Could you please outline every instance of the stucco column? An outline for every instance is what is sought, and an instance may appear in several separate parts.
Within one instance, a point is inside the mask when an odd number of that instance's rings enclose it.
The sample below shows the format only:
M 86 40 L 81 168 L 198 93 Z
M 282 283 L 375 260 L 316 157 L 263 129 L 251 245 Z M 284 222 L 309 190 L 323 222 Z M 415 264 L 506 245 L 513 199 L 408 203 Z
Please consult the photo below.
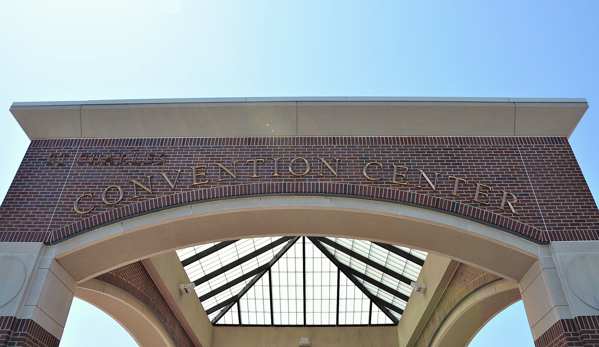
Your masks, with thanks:
M 0 346 L 58 346 L 63 331 L 74 293 L 76 283 L 63 268 L 52 257 L 44 254 L 45 246 L 41 243 L 0 243 Z
M 536 347 L 589 346 L 599 346 L 599 241 L 569 241 L 567 242 L 553 242 L 548 246 L 542 248 L 541 257 L 530 269 L 520 282 L 520 289 L 535 343 Z

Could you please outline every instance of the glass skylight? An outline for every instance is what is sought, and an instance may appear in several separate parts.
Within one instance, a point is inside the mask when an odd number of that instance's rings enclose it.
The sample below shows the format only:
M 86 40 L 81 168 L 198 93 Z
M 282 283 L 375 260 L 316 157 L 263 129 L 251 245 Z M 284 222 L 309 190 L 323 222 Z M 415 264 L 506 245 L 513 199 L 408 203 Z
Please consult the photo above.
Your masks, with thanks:
M 408 283 L 416 281 L 427 254 L 418 250 L 366 241 L 340 238 L 305 237 L 268 237 L 229 241 L 202 245 L 181 249 L 177 253 L 189 277 L 196 285 L 196 292 L 213 325 L 258 326 L 331 326 L 356 325 L 395 325 L 400 319 L 412 290 Z

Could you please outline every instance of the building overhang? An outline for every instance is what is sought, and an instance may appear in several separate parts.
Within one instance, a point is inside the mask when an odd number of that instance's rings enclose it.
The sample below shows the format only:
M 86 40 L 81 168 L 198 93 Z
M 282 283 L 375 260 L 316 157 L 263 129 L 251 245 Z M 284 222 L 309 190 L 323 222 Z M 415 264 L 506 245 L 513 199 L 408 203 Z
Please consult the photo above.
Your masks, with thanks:
M 587 99 L 566 99 L 482 98 L 411 98 L 389 97 L 311 97 L 297 98 L 236 98 L 121 100 L 63 102 L 14 102 L 10 110 L 30 139 L 85 138 L 191 137 L 245 137 L 286 136 L 548 136 L 569 137 L 588 108 Z

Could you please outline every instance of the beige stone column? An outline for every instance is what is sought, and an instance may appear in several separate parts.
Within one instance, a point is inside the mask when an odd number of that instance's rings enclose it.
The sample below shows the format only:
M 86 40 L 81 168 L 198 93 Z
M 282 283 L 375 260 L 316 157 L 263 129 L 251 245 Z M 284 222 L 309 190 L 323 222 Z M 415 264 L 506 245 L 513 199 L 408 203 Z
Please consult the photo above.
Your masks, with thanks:
M 588 340 L 599 331 L 599 241 L 568 241 L 566 242 L 553 242 L 548 246 L 542 246 L 540 259 L 530 268 L 519 284 L 521 293 L 534 339 L 537 346 L 599 346 L 599 341 Z
M 0 344 L 12 342 L 17 346 L 35 345 L 52 346 L 57 345 L 62 335 L 76 286 L 75 282 L 67 272 L 56 262 L 51 255 L 44 255 L 45 246 L 41 243 L 0 243 Z

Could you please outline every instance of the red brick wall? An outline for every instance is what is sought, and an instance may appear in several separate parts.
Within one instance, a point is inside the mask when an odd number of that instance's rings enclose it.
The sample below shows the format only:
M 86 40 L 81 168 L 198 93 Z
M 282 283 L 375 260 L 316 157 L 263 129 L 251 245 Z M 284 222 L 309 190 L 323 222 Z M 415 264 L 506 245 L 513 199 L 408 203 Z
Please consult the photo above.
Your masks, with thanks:
M 20 319 L 13 317 L 2 316 L 0 319 L 0 347 L 6 347 L 10 346 L 21 347 L 55 347 L 59 345 L 59 340 L 40 326 L 37 323 L 30 319 Z
M 437 304 L 414 346 L 415 347 L 427 347 L 447 317 L 452 311 L 466 296 L 487 284 L 493 281 L 500 279 L 500 277 L 486 272 L 477 268 L 461 263 L 458 266 L 441 298 Z
M 136 262 L 111 271 L 95 278 L 116 286 L 131 294 L 147 306 L 163 324 L 165 328 L 176 342 L 178 347 L 194 347 L 194 344 L 180 323 L 141 262 Z
M 554 240 L 599 240 L 599 216 L 596 206 L 566 138 L 544 137 L 295 137 L 290 138 L 213 138 L 124 139 L 40 140 L 32 142 L 0 210 L 0 241 L 36 241 L 55 242 L 73 234 L 117 220 L 176 205 L 226 197 L 266 194 L 316 194 L 354 196 L 423 206 L 481 221 L 542 242 Z M 334 166 L 334 158 L 341 159 L 337 178 L 324 168 L 324 177 L 318 177 L 316 170 L 303 177 L 292 176 L 288 170 L 288 164 L 293 157 L 306 157 L 314 169 L 319 169 L 317 157 L 323 157 Z M 120 185 L 124 190 L 124 199 L 118 205 L 108 206 L 101 202 L 102 190 L 111 185 Z M 191 166 L 207 164 L 209 184 L 189 187 L 193 181 Z M 519 200 L 516 205 L 517 215 L 499 209 L 503 190 L 516 194 Z M 390 183 L 394 164 L 409 167 L 406 187 Z M 489 206 L 473 202 L 477 182 L 490 186 Z M 92 193 L 94 199 L 82 201 L 82 208 L 95 207 L 93 212 L 80 216 L 73 211 L 73 203 L 78 195 Z M 232 169 L 232 160 L 238 160 L 236 182 L 223 173 L 224 182 L 217 183 L 219 162 Z M 379 182 L 367 181 L 362 174 L 363 165 L 375 160 L 384 166 L 382 172 L 371 166 L 372 175 L 384 177 Z M 433 179 L 435 171 L 440 173 L 436 192 L 423 181 L 423 188 L 417 188 L 419 174 L 417 169 L 421 169 Z M 134 199 L 132 179 L 147 184 L 146 175 L 152 175 L 153 195 L 138 188 L 140 198 Z M 176 169 L 183 169 L 176 188 L 172 190 L 160 173 L 165 171 L 173 181 Z M 453 180 L 448 180 L 450 175 L 466 179 L 468 183 L 460 186 L 459 197 L 452 196 Z M 244 161 L 263 157 L 267 162 L 258 166 L 259 179 L 252 178 L 252 166 Z M 78 164 L 77 160 L 84 153 L 83 162 L 92 156 L 102 154 L 101 165 Z M 273 177 L 273 157 L 280 157 L 279 168 L 280 177 Z M 121 153 L 129 157 L 125 166 L 119 163 Z M 143 161 L 148 153 L 155 156 L 149 163 Z M 303 163 L 297 162 L 296 171 L 303 171 Z M 136 166 L 130 162 L 136 154 L 139 158 Z M 103 163 L 110 153 L 114 162 Z
M 599 316 L 583 316 L 572 319 L 568 319 L 559 321 L 537 339 L 535 342 L 535 347 L 599 347 Z

